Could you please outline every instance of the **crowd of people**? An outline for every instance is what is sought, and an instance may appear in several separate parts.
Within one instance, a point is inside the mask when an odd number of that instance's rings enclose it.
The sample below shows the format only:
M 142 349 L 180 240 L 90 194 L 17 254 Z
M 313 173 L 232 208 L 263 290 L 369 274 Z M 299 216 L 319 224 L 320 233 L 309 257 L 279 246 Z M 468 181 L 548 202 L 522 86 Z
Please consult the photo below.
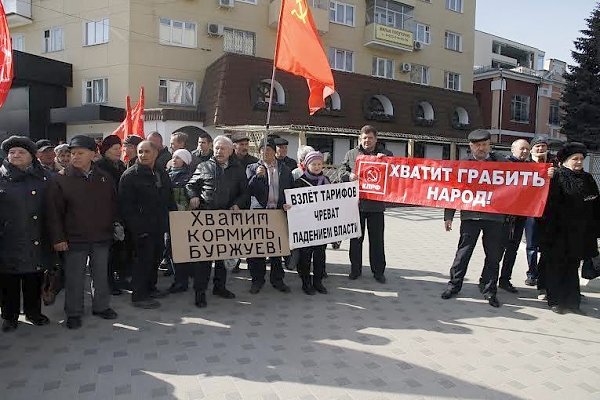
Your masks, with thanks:
M 25 136 L 12 136 L 1 143 L 6 156 L 0 168 L 0 279 L 3 332 L 17 330 L 22 298 L 25 318 L 36 326 L 49 323 L 41 308 L 41 290 L 49 271 L 58 265 L 64 277 L 66 328 L 77 329 L 83 325 L 86 268 L 91 276 L 92 314 L 104 319 L 116 319 L 118 314 L 111 308 L 111 296 L 131 291 L 132 306 L 147 309 L 160 308 L 159 298 L 187 291 L 192 279 L 195 306 L 207 307 L 207 293 L 214 263 L 212 294 L 229 300 L 236 297 L 226 286 L 228 264 L 238 274 L 241 260 L 206 261 L 174 264 L 170 255 L 169 212 L 179 210 L 290 209 L 285 202 L 284 189 L 331 184 L 324 174 L 324 155 L 309 146 L 300 146 L 296 161 L 287 155 L 287 140 L 274 136 L 265 137 L 258 146 L 259 159 L 249 154 L 249 138 L 242 134 L 212 137 L 204 132 L 199 136 L 196 151 L 188 152 L 188 136 L 182 132 L 173 132 L 167 149 L 159 132 L 152 132 L 144 138 L 130 135 L 123 140 L 111 134 L 98 143 L 89 136 L 77 135 L 66 144 L 54 146 L 46 138 L 35 143 Z M 540 219 L 469 211 L 461 212 L 460 240 L 447 289 L 441 294 L 445 300 L 455 296 L 461 289 L 471 255 L 481 231 L 486 258 L 478 287 L 491 306 L 498 307 L 497 286 L 512 293 L 518 290 L 511 284 L 512 272 L 523 231 L 527 238 L 527 286 L 537 286 L 553 311 L 563 314 L 567 309 L 581 314 L 578 269 L 581 261 L 597 256 L 597 236 L 598 188 L 591 175 L 582 170 L 587 149 L 579 143 L 567 143 L 554 158 L 549 152 L 547 139 L 518 140 L 513 143 L 511 156 L 505 161 L 492 152 L 489 131 L 477 130 L 470 134 L 470 159 L 484 161 L 537 162 L 554 164 L 547 170 L 552 179 L 545 213 Z M 289 257 L 249 258 L 247 264 L 251 278 L 250 293 L 259 294 L 266 281 L 267 264 L 270 264 L 269 283 L 280 292 L 289 293 L 284 267 L 297 269 L 305 295 L 326 294 L 326 245 L 295 249 Z M 362 237 L 350 240 L 350 280 L 356 280 L 363 274 L 362 253 L 364 234 L 368 231 L 370 267 L 374 280 L 385 284 L 384 203 L 360 199 L 359 208 Z M 341 181 L 356 181 L 355 161 L 358 155 L 392 156 L 377 139 L 377 131 L 372 125 L 361 128 L 357 147 L 346 153 Z M 157 288 L 159 265 L 167 265 L 173 281 L 167 291 Z M 451 229 L 455 210 L 446 210 L 444 216 L 446 231 Z

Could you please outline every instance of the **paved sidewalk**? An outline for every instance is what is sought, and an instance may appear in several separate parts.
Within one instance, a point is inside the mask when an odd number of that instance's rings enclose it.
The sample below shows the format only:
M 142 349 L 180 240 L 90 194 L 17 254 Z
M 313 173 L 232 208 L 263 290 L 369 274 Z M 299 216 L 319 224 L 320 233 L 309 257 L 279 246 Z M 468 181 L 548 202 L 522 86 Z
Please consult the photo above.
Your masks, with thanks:
M 525 255 L 521 250 L 512 280 L 520 294 L 498 293 L 503 306 L 496 310 L 483 301 L 476 286 L 483 259 L 481 247 L 476 250 L 463 290 L 457 299 L 442 300 L 439 295 L 444 288 L 458 238 L 458 220 L 452 233 L 443 232 L 442 210 L 415 208 L 390 209 L 386 218 L 387 285 L 376 284 L 367 267 L 359 280 L 348 281 L 347 241 L 339 251 L 328 250 L 328 295 L 304 296 L 296 273 L 285 273 L 293 293 L 284 295 L 267 285 L 259 295 L 250 295 L 248 274 L 230 275 L 229 288 L 237 294 L 236 300 L 224 300 L 208 295 L 209 308 L 200 310 L 194 307 L 192 291 L 164 299 L 161 310 L 141 311 L 130 306 L 129 296 L 113 297 L 113 305 L 120 315 L 115 323 L 92 317 L 89 308 L 80 331 L 70 331 L 61 325 L 63 295 L 46 312 L 53 322 L 48 327 L 35 327 L 23 322 L 13 334 L 0 334 L 0 398 L 5 399 L 249 399 L 274 400 L 357 399 L 600 399 L 600 294 L 588 294 L 582 307 L 590 316 L 552 314 L 531 288 L 524 287 Z M 171 282 L 168 278 L 160 278 L 163 288 Z

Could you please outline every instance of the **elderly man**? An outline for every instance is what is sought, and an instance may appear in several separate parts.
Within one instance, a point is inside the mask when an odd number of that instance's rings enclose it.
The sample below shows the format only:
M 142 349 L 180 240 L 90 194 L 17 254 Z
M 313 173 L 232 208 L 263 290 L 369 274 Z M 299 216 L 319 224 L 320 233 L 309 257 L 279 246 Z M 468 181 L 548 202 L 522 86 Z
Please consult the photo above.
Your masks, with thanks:
M 246 175 L 243 168 L 233 155 L 233 142 L 225 136 L 216 136 L 214 143 L 214 154 L 210 159 L 199 164 L 194 174 L 186 186 L 191 208 L 209 210 L 238 210 L 246 207 L 248 200 Z M 212 261 L 200 261 L 194 268 L 195 305 L 201 308 L 207 306 L 206 293 L 210 277 Z M 228 299 L 235 298 L 234 294 L 226 289 L 226 271 L 223 260 L 215 261 L 215 270 L 213 294 Z
M 71 151 L 71 165 L 55 176 L 48 187 L 48 202 L 47 226 L 55 252 L 64 252 L 65 294 L 65 310 L 67 318 L 66 325 L 68 329 L 77 329 L 81 327 L 84 310 L 84 294 L 85 268 L 88 258 L 92 279 L 92 313 L 104 319 L 115 319 L 118 315 L 110 307 L 110 292 L 108 280 L 108 262 L 109 250 L 113 237 L 113 226 L 117 218 L 117 209 L 116 194 L 113 181 L 110 175 L 94 165 L 92 161 L 96 154 L 96 144 L 93 138 L 79 135 L 72 138 L 69 144 Z
M 446 290 L 440 295 L 444 299 L 449 299 L 460 292 L 471 256 L 476 245 L 479 235 L 483 232 L 483 244 L 485 255 L 484 267 L 479 286 L 480 290 L 490 305 L 494 307 L 500 306 L 497 296 L 497 285 L 500 261 L 503 253 L 505 241 L 504 237 L 505 231 L 504 227 L 505 215 L 474 211 L 461 210 L 460 215 L 461 219 L 460 232 L 460 238 L 455 258 L 450 270 L 450 279 Z M 488 130 L 478 129 L 468 135 L 469 144 L 471 151 L 469 160 L 478 161 L 501 161 L 491 150 L 491 134 Z M 446 232 L 451 230 L 454 216 L 456 209 L 446 209 L 444 213 L 444 221 Z
M 281 162 L 285 165 L 292 171 L 297 167 L 297 161 L 289 157 L 288 156 L 288 147 L 289 143 L 286 139 L 278 137 L 274 137 L 274 142 L 276 146 L 276 156 L 277 160 Z
M 166 170 L 167 166 L 167 163 L 171 160 L 172 156 L 168 148 L 163 145 L 163 139 L 161 134 L 157 131 L 153 131 L 147 135 L 146 139 L 153 143 L 155 147 L 159 149 L 158 155 L 155 162 L 157 169 Z
M 205 132 L 201 132 L 199 135 L 197 145 L 197 149 L 192 152 L 192 155 L 198 158 L 202 162 L 209 160 L 213 155 L 213 149 L 212 151 L 213 143 L 213 139 L 209 134 Z
M 265 138 L 260 145 L 261 160 L 257 163 L 249 165 L 246 170 L 249 190 L 251 197 L 251 209 L 282 209 L 285 202 L 284 190 L 293 188 L 293 178 L 290 169 L 280 160 L 275 158 L 276 146 L 272 138 Z M 257 294 L 264 287 L 266 270 L 266 258 L 250 258 L 247 260 L 252 279 L 252 284 L 250 290 L 250 294 Z M 284 293 L 290 292 L 290 288 L 284 283 L 284 273 L 281 257 L 270 257 L 270 282 L 274 288 Z
M 62 168 L 55 160 L 56 156 L 54 150 L 55 148 L 48 139 L 41 139 L 36 142 L 37 152 L 37 157 L 41 164 L 44 169 L 52 174 L 58 173 Z
M 369 257 L 371 269 L 375 280 L 382 284 L 386 282 L 384 273 L 386 265 L 384 241 L 384 219 L 385 203 L 371 200 L 359 200 L 359 207 L 362 237 L 351 239 L 349 255 L 351 264 L 351 271 L 348 278 L 354 280 L 362 275 L 362 251 L 366 228 L 369 232 Z M 356 158 L 360 155 L 392 156 L 393 154 L 377 141 L 378 132 L 373 126 L 367 125 L 361 128 L 358 147 L 348 151 L 343 162 L 345 172 L 342 176 L 342 181 L 346 182 L 359 179 L 355 171 Z
M 255 157 L 249 154 L 249 139 L 246 134 L 240 133 L 232 136 L 232 140 L 234 144 L 234 149 L 235 155 L 240 163 L 245 168 L 249 165 L 258 162 L 258 158 Z
M 131 166 L 135 165 L 137 158 L 137 147 L 143 140 L 142 138 L 136 135 L 130 135 L 125 138 L 123 142 L 124 150 L 127 162 L 126 164 L 127 168 L 131 167 Z
M 152 141 L 142 141 L 138 146 L 138 158 L 135 164 L 124 172 L 121 178 L 119 186 L 119 203 L 121 214 L 127 228 L 131 234 L 137 256 L 137 260 L 132 270 L 132 302 L 135 307 L 147 309 L 152 309 L 160 307 L 160 303 L 154 299 L 166 296 L 167 292 L 158 290 L 156 286 L 158 269 L 165 245 L 165 235 L 169 230 L 168 212 L 177 210 L 173 197 L 171 182 L 166 172 L 156 161 L 160 150 Z

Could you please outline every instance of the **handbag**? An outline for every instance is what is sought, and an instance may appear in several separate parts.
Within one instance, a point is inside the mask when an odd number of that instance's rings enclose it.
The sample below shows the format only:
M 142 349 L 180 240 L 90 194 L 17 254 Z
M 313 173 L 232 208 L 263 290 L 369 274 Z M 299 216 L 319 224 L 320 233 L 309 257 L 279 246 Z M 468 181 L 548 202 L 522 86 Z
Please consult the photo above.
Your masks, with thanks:
M 590 280 L 594 279 L 600 276 L 600 256 L 597 256 L 590 259 L 583 260 L 582 270 L 581 274 L 582 278 Z
M 41 297 L 44 304 L 46 306 L 52 305 L 55 301 L 57 294 L 61 291 L 62 287 L 62 270 L 59 268 L 52 268 L 45 271 L 43 275 L 43 281 L 41 291 Z

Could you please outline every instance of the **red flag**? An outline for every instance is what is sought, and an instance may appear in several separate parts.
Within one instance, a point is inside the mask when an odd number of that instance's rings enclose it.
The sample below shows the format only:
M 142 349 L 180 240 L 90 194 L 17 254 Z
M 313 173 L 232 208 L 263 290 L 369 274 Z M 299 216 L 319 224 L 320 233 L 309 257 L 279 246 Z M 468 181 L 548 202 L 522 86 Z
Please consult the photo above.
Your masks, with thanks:
M 126 96 L 126 115 L 124 120 L 119 126 L 113 133 L 113 134 L 118 136 L 122 141 L 131 133 L 131 113 L 130 96 Z
M 4 103 L 12 86 L 13 74 L 13 58 L 11 40 L 4 8 L 1 1 L 0 4 L 0 108 Z
M 140 95 L 138 103 L 134 106 L 131 112 L 131 128 L 130 133 L 144 138 L 144 109 L 145 105 L 144 90 L 143 85 L 140 90 Z
M 311 115 L 325 106 L 325 98 L 335 92 L 334 81 L 329 63 L 322 46 L 310 9 L 305 0 L 283 0 L 280 13 L 275 54 L 275 66 L 280 69 L 305 78 L 310 89 L 309 108 Z

